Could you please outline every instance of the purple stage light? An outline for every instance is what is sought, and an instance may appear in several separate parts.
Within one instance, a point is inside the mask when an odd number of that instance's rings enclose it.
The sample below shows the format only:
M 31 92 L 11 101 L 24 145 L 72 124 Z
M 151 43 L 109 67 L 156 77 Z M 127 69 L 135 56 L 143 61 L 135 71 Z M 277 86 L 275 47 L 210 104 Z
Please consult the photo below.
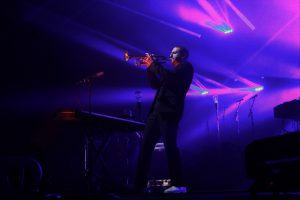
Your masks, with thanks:
M 221 17 L 216 9 L 216 8 L 213 7 L 211 3 L 205 0 L 197 0 L 198 3 L 205 12 L 212 18 L 215 23 L 222 23 L 224 19 Z
M 208 1 L 198 0 L 198 2 L 202 9 L 203 9 L 206 11 L 213 21 L 206 21 L 205 24 L 206 24 L 215 30 L 220 31 L 226 34 L 233 32 L 233 29 L 230 27 L 229 22 L 227 17 L 225 18 L 224 18 L 218 13 L 222 13 L 224 17 L 224 12 L 221 11 L 223 10 L 217 10 L 217 7 L 213 6 Z M 219 7 L 218 7 L 219 9 L 221 8 Z M 227 20 L 227 22 L 224 21 Z
M 245 63 L 246 64 L 250 63 L 252 61 L 268 46 L 277 39 L 282 40 L 285 42 L 289 40 L 293 40 L 292 41 L 291 43 L 296 46 L 299 45 L 300 41 L 299 36 L 299 27 L 296 31 L 296 35 L 290 35 L 286 38 L 279 37 L 285 30 L 297 20 L 299 20 L 300 14 L 300 13 L 298 13 L 292 17 L 288 22 L 277 31 L 271 35 L 271 37 L 266 41 L 264 45 L 263 45 L 250 57 L 249 57 Z
M 204 23 L 207 21 L 213 20 L 210 17 L 203 13 L 199 10 L 195 8 L 184 5 L 180 5 L 177 7 L 177 11 L 179 15 L 182 19 L 190 22 L 193 23 L 197 24 L 204 27 L 208 27 L 209 26 Z
M 218 88 L 206 89 L 200 88 L 194 85 L 192 85 L 190 89 L 190 95 L 195 96 L 200 93 L 202 95 L 219 95 L 236 94 L 243 94 L 248 93 L 252 94 L 254 92 L 258 92 L 263 90 L 263 88 L 262 86 L 253 88 Z
M 261 86 L 243 77 L 239 76 L 235 79 L 237 80 L 244 84 L 250 88 L 253 88 Z
M 228 34 L 233 32 L 233 28 L 228 19 L 227 13 L 219 6 L 215 6 L 210 3 L 206 1 L 198 0 L 198 3 L 204 11 L 185 5 L 182 4 L 177 6 L 177 12 L 179 13 L 180 17 L 187 21 L 198 24 L 198 25 L 222 32 L 225 34 Z
M 225 0 L 225 1 L 232 9 L 241 19 L 251 30 L 255 30 L 255 27 L 243 13 L 229 0 Z
M 252 89 L 256 92 L 261 91 L 265 88 L 262 86 L 258 87 Z
M 190 90 L 189 90 L 187 95 L 190 96 L 198 96 L 200 92 L 201 95 L 207 95 L 209 92 L 206 90 L 196 86 L 193 84 L 190 86 Z
M 228 88 L 228 87 L 221 83 L 219 83 L 219 82 L 207 77 L 199 75 L 200 74 L 196 74 L 196 77 L 198 77 L 205 81 L 206 82 L 218 87 L 224 88 Z M 201 82 L 197 80 L 195 80 L 198 82 Z
M 200 75 L 196 73 L 191 86 L 190 89 L 189 95 L 193 96 L 202 95 L 217 95 L 234 94 L 238 94 L 251 93 L 261 91 L 263 90 L 263 86 L 262 86 L 251 81 L 245 78 L 240 76 L 236 76 L 235 80 L 238 81 L 244 85 L 248 86 L 246 87 L 239 87 L 235 88 L 229 87 L 216 81 L 206 77 Z M 201 79 L 208 83 L 212 83 L 215 88 L 208 88 L 202 83 L 201 83 L 199 79 Z
M 223 32 L 224 34 L 228 34 L 233 32 L 233 29 L 228 26 L 225 22 L 222 22 L 222 24 L 215 24 L 212 22 L 209 21 L 205 23 L 207 24 L 207 25 L 211 27 L 215 30 Z

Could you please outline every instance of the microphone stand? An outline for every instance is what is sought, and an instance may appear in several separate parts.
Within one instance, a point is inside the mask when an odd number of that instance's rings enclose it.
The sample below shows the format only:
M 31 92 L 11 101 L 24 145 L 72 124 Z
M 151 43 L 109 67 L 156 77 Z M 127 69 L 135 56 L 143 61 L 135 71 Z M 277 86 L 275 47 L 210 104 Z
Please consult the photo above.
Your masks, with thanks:
M 91 136 L 91 127 L 88 126 L 88 128 L 84 133 L 84 150 L 83 148 L 84 154 L 84 169 L 83 173 L 85 178 L 86 178 L 87 184 L 87 190 L 90 191 L 91 183 L 91 173 L 92 173 L 90 168 L 91 160 L 91 155 L 90 146 L 92 141 Z M 79 82 L 79 83 L 88 87 L 88 113 L 91 114 L 92 110 L 92 100 L 91 102 L 92 96 L 92 79 L 90 78 L 85 78 L 80 81 Z
M 84 169 L 83 173 L 85 178 L 86 178 L 87 184 L 87 190 L 89 193 L 91 186 L 92 176 L 91 161 L 92 157 L 91 152 L 91 144 L 93 144 L 92 134 L 88 134 L 92 132 L 91 129 L 91 127 L 89 126 L 87 131 L 84 134 Z M 82 79 L 77 82 L 78 85 L 86 85 L 88 88 L 88 112 L 91 116 L 92 110 L 92 85 L 93 79 L 95 79 L 100 77 L 105 73 L 103 72 L 98 72 L 95 74 Z
M 135 120 L 138 121 L 142 122 L 143 121 L 142 118 L 142 100 L 141 102 L 142 97 L 141 93 L 143 92 L 140 91 L 136 91 L 135 93 L 136 101 L 137 99 L 136 106 L 136 113 Z M 141 140 L 142 140 L 142 132 L 140 131 L 136 131 L 136 133 Z
M 141 103 L 142 105 L 141 97 L 142 99 L 141 91 L 136 91 L 135 93 L 136 101 L 137 99 L 136 106 L 136 120 L 141 122 L 142 120 L 142 116 Z
M 218 106 L 218 96 L 213 96 L 214 106 L 215 104 L 216 116 L 217 130 L 217 134 L 219 140 L 220 138 L 220 125 L 219 121 Z
M 250 117 L 251 121 L 251 126 L 252 134 L 254 135 L 255 134 L 254 125 L 253 110 L 254 103 L 257 96 L 257 94 L 255 95 L 248 100 L 251 100 L 252 98 L 252 102 L 250 106 L 248 117 Z
M 240 131 L 239 116 L 239 111 L 240 105 L 243 100 L 244 99 L 241 99 L 236 102 L 238 103 L 237 108 L 235 113 L 235 117 L 234 118 L 237 123 L 237 131 L 238 137 L 240 135 Z
M 98 72 L 92 75 L 82 79 L 77 82 L 77 84 L 82 85 L 87 85 L 88 87 L 89 94 L 88 97 L 89 97 L 88 104 L 88 110 L 89 114 L 91 114 L 92 106 L 91 108 L 92 104 L 91 102 L 92 94 L 92 83 L 93 79 L 99 78 L 103 76 L 104 74 L 105 73 L 101 71 L 99 72 Z

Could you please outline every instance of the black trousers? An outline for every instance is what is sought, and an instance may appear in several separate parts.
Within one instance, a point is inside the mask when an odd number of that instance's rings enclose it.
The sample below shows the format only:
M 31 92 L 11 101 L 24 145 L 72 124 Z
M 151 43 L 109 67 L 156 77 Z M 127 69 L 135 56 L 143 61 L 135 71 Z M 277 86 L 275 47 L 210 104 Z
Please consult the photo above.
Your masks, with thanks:
M 182 179 L 181 162 L 179 150 L 177 146 L 177 133 L 179 120 L 174 118 L 174 116 L 170 115 L 164 115 L 156 112 L 152 112 L 148 117 L 144 131 L 143 139 L 141 144 L 140 153 L 138 158 L 136 180 L 136 186 L 141 189 L 146 187 L 147 183 L 147 178 L 152 158 L 152 154 L 154 150 L 156 144 L 161 137 L 162 137 L 164 143 L 167 160 L 168 165 L 169 177 L 170 175 L 172 185 L 179 186 L 183 186 Z

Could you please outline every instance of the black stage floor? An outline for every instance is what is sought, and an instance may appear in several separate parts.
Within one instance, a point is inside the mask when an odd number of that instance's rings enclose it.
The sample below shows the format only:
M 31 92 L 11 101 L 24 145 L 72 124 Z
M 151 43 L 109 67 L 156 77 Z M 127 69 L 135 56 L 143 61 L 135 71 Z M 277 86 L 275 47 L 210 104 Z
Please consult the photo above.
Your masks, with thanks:
M 88 200 L 300 200 L 300 192 L 288 193 L 279 193 L 263 192 L 257 193 L 254 197 L 250 192 L 246 191 L 232 191 L 228 192 L 191 192 L 183 194 L 165 194 L 161 193 L 149 194 L 141 194 L 143 195 L 131 194 L 110 193 L 104 194 L 76 194 L 62 195 L 58 194 L 38 195 L 13 195 L 9 197 L 1 197 L 0 199 L 5 200 L 16 199 L 25 200 Z

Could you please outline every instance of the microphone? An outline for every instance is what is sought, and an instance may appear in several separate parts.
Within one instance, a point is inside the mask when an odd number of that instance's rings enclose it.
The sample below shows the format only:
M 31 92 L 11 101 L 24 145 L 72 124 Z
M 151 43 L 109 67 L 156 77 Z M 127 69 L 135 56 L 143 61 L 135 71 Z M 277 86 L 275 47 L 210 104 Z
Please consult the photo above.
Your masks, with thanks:
M 218 96 L 213 96 L 213 99 L 216 110 L 218 109 Z
M 218 104 L 218 96 L 213 96 L 213 100 L 215 104 Z
M 95 79 L 100 77 L 104 75 L 104 73 L 105 72 L 102 71 L 98 72 L 92 75 L 82 79 L 77 82 L 77 84 L 84 84 L 88 83 L 88 85 L 91 81 L 91 79 Z
M 215 107 L 216 113 L 216 117 L 218 125 L 218 134 L 219 132 L 219 121 L 218 106 L 218 96 L 213 96 L 213 99 Z

